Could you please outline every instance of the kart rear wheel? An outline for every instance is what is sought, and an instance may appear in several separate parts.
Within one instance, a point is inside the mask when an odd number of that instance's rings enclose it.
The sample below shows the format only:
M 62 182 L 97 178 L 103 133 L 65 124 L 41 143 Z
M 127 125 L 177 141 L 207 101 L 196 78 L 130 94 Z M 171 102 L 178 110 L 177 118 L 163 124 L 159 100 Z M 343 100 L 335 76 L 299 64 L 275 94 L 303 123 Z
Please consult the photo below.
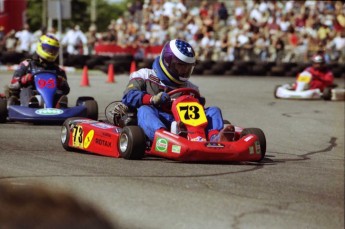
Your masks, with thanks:
M 7 100 L 5 99 L 0 99 L 0 123 L 5 123 L 7 119 L 8 113 L 7 104 Z
M 127 126 L 122 129 L 122 131 L 118 143 L 118 149 L 122 158 L 130 160 L 139 160 L 143 158 L 145 153 L 146 147 L 146 137 L 143 131 L 140 127 L 136 126 Z
M 83 102 L 83 107 L 84 105 L 87 109 L 87 118 L 93 119 L 94 120 L 98 120 L 98 105 L 96 101 L 94 100 L 88 100 Z
M 261 129 L 257 128 L 245 128 L 241 133 L 240 139 L 241 138 L 246 135 L 251 134 L 252 134 L 256 135 L 259 140 L 261 152 L 261 157 L 259 161 L 262 161 L 260 160 L 264 159 L 266 152 L 266 140 L 264 132 Z
M 73 151 L 73 148 L 72 148 L 68 145 L 70 137 L 70 130 L 69 121 L 72 119 L 69 119 L 65 120 L 61 128 L 61 136 L 60 134 L 61 141 L 63 148 L 67 151 Z
M 323 92 L 322 97 L 324 100 L 331 100 L 332 96 L 332 88 L 328 87 L 326 87 Z

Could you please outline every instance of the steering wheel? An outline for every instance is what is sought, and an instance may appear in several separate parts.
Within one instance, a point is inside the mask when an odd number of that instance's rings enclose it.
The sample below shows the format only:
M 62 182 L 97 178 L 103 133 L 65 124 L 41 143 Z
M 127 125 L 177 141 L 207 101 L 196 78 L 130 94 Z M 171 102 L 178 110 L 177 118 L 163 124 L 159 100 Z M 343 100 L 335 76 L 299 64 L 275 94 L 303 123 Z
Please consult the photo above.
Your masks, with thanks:
M 200 93 L 196 90 L 192 88 L 177 88 L 179 89 L 175 89 L 167 93 L 170 97 L 174 97 L 172 96 L 176 94 L 185 95 L 192 95 L 196 98 L 200 98 Z

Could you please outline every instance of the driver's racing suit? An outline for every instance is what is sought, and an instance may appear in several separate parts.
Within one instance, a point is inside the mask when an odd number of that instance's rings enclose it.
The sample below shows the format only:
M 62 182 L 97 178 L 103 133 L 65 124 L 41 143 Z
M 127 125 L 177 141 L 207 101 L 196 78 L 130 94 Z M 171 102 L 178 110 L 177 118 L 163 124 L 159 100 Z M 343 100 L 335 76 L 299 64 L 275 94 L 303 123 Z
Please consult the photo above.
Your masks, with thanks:
M 317 89 L 317 88 L 321 90 L 321 93 L 327 87 L 331 86 L 333 84 L 334 78 L 332 71 L 331 71 L 327 69 L 317 69 L 311 66 L 312 67 L 305 68 L 307 69 L 303 70 L 309 72 L 312 76 L 311 82 L 309 84 L 309 89 Z M 296 84 L 295 83 L 294 88 L 296 88 Z
M 123 96 L 122 101 L 124 104 L 130 108 L 136 108 L 137 110 L 138 126 L 141 127 L 148 138 L 153 141 L 155 132 L 159 129 L 165 129 L 169 130 L 172 122 L 174 121 L 173 115 L 162 111 L 157 107 L 150 104 L 151 97 L 163 91 L 168 92 L 175 89 L 167 86 L 159 79 L 153 69 L 144 68 L 132 73 L 130 76 L 129 82 Z M 208 135 L 219 132 L 223 127 L 223 118 L 220 109 L 217 107 L 209 107 L 204 110 L 208 121 L 208 125 L 206 129 Z M 180 87 L 194 89 L 198 91 L 198 87 L 189 81 Z M 205 102 L 200 99 L 201 103 Z
M 38 59 L 32 58 L 34 59 L 28 59 L 21 62 L 18 67 L 15 71 L 12 78 L 9 88 L 10 95 L 14 95 L 18 97 L 19 94 L 21 105 L 26 106 L 28 105 L 30 99 L 34 94 L 33 90 L 34 90 L 34 83 L 33 74 L 43 71 L 49 71 L 57 74 L 57 89 L 55 98 L 55 102 L 63 95 L 67 95 L 70 90 L 67 80 L 66 72 L 57 65 L 53 63 L 41 61 Z

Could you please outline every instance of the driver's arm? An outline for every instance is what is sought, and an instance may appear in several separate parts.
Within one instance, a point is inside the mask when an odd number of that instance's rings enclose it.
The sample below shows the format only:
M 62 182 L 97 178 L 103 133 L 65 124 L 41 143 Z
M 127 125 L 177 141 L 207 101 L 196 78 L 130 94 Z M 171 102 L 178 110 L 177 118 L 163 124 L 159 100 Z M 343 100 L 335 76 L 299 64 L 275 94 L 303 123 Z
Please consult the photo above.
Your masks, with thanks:
M 143 79 L 139 78 L 135 78 L 135 79 L 130 80 L 127 86 L 122 99 L 122 103 L 129 107 L 137 108 L 141 106 L 141 105 L 150 104 L 150 100 L 152 96 L 146 92 L 145 87 L 145 83 Z

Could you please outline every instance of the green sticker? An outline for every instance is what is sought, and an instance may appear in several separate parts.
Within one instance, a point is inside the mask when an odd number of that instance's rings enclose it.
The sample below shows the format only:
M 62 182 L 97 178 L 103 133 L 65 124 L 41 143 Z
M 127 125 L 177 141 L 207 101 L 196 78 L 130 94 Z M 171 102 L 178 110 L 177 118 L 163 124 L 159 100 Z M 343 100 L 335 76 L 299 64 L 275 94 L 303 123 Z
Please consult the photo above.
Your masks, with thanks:
M 166 139 L 162 138 L 158 138 L 156 142 L 155 149 L 156 150 L 160 152 L 165 152 L 166 154 L 168 146 L 168 141 Z

